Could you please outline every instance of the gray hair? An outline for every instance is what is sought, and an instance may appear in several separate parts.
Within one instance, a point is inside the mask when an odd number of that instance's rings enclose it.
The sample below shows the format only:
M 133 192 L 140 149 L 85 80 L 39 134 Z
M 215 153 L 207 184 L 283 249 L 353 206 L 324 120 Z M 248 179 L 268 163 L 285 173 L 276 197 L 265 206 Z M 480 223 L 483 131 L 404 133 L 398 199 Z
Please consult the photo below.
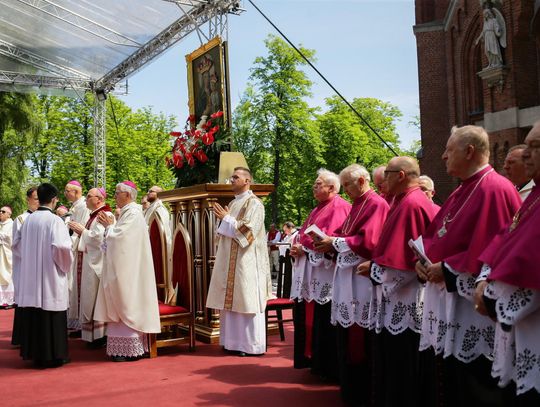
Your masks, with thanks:
M 508 153 L 509 153 L 516 150 L 524 150 L 528 147 L 527 146 L 526 144 L 517 144 L 519 145 L 515 145 L 509 148 Z
M 419 181 L 421 181 L 425 182 L 425 184 L 429 191 L 435 191 L 434 182 L 429 176 L 425 175 L 421 175 L 419 178 Z
M 370 175 L 366 168 L 358 164 L 351 164 L 342 170 L 339 175 L 340 180 L 343 184 L 344 179 L 348 178 L 356 181 L 360 178 L 362 178 L 368 182 L 370 181 Z
M 341 187 L 340 180 L 338 176 L 338 175 L 331 171 L 322 168 L 317 171 L 317 173 L 318 177 L 322 179 L 325 183 L 329 185 L 333 185 L 336 193 L 339 193 Z
M 137 197 L 137 190 L 123 183 L 119 183 L 115 186 L 118 188 L 123 192 L 127 192 L 129 193 L 132 200 L 135 201 Z
M 385 165 L 381 165 L 373 169 L 372 173 L 373 179 L 375 179 L 378 172 L 384 172 L 387 166 Z M 384 177 L 384 174 L 383 175 Z
M 460 127 L 456 126 L 452 127 L 451 131 L 451 135 L 456 136 L 458 139 L 461 146 L 465 148 L 469 145 L 473 146 L 477 152 L 484 156 L 489 158 L 490 153 L 489 144 L 489 138 L 488 134 L 485 129 L 479 126 L 469 125 Z

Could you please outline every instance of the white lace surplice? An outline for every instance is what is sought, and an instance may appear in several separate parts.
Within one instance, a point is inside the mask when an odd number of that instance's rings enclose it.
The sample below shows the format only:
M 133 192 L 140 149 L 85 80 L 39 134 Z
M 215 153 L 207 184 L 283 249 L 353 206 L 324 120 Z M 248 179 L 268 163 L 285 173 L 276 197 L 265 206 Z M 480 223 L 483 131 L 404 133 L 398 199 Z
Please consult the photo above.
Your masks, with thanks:
M 500 387 L 506 386 L 511 380 L 515 382 L 518 395 L 533 389 L 540 393 L 540 292 L 536 290 L 520 288 L 497 281 L 492 281 L 487 286 L 484 293 L 486 297 L 496 300 L 496 310 L 498 322 L 496 326 L 494 352 L 494 360 L 492 368 L 492 376 L 499 378 Z M 506 332 L 501 327 L 501 323 L 510 327 L 510 331 Z
M 312 251 L 304 247 L 305 255 L 296 260 L 294 268 L 293 279 L 291 290 L 291 298 L 300 301 L 315 301 L 320 304 L 324 304 L 332 300 L 332 288 L 334 264 L 331 260 L 325 258 L 323 254 Z
M 372 304 L 377 309 L 369 311 L 375 315 L 374 328 L 378 334 L 384 329 L 394 335 L 400 334 L 408 328 L 415 332 L 419 332 L 421 323 L 420 319 L 421 313 L 421 305 L 417 304 L 420 291 L 420 285 L 415 272 L 399 270 L 383 267 L 373 262 L 371 269 L 371 278 L 380 284 L 374 287 L 374 295 L 375 299 Z
M 338 253 L 334 275 L 333 286 L 331 322 L 334 326 L 338 324 L 346 328 L 351 326 L 355 323 L 365 328 L 371 328 L 374 321 L 370 313 L 370 309 L 375 309 L 371 306 L 373 286 L 368 277 L 358 275 L 355 273 L 357 265 L 367 260 L 351 251 L 344 238 L 336 238 L 333 242 L 334 247 Z
M 456 284 L 458 292 L 448 292 L 439 286 L 428 283 L 425 290 L 420 350 L 428 349 L 431 345 L 437 354 L 442 352 L 444 357 L 453 356 L 462 362 L 468 363 L 483 355 L 489 359 L 492 359 L 495 324 L 491 319 L 476 312 L 474 308 L 474 296 L 476 277 L 469 273 L 458 273 L 445 263 L 449 271 L 457 276 Z

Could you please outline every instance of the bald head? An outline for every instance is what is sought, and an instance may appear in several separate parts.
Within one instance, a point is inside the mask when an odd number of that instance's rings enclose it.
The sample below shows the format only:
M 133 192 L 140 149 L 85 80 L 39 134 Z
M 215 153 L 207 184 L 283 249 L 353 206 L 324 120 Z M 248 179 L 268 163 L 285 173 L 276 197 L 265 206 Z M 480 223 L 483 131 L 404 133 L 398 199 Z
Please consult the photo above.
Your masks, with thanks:
M 407 176 L 414 178 L 420 177 L 420 169 L 417 160 L 411 157 L 405 156 L 397 157 L 390 160 L 388 167 L 395 166 L 406 173 Z
M 414 158 L 406 156 L 401 156 L 399 157 L 395 157 L 390 160 L 385 171 L 386 179 L 386 183 L 388 187 L 388 193 L 395 196 L 399 195 L 409 188 L 418 185 L 418 178 L 420 174 L 419 164 Z
M 158 199 L 157 194 L 158 193 L 163 191 L 163 189 L 161 187 L 157 186 L 152 186 L 148 191 L 147 196 L 147 200 L 149 203 L 153 203 L 154 202 Z
M 93 188 L 88 191 L 88 193 L 86 197 L 86 204 L 88 209 L 92 211 L 97 209 L 104 205 L 105 199 L 101 192 L 98 188 Z
M 386 193 L 385 189 L 384 180 L 384 172 L 386 168 L 385 164 L 377 167 L 372 171 L 373 181 L 378 192 L 381 193 Z

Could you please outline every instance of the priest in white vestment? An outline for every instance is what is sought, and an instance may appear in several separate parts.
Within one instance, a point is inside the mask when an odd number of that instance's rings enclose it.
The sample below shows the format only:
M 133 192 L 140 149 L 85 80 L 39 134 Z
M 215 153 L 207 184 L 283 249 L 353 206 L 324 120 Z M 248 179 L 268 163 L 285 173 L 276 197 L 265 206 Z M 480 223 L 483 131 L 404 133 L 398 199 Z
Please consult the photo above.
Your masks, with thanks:
M 148 191 L 147 195 L 145 195 L 148 207 L 145 210 L 143 201 L 141 198 L 141 204 L 145 220 L 149 229 L 154 218 L 158 221 L 165 234 L 168 257 L 167 261 L 167 265 L 169 281 L 167 281 L 167 301 L 175 297 L 175 289 L 172 283 L 172 277 L 173 273 L 172 266 L 172 237 L 173 231 L 171 227 L 171 218 L 169 210 L 164 205 L 162 201 L 156 195 L 164 190 L 158 186 L 152 186 Z
M 80 289 L 82 270 L 82 262 L 81 264 L 82 252 L 79 247 L 80 236 L 76 233 L 70 232 L 72 240 L 72 248 L 74 260 L 72 265 L 72 269 L 68 276 L 69 292 L 68 328 L 75 331 L 81 331 L 81 326 L 79 319 Z M 88 220 L 90 212 L 86 205 L 85 199 L 82 195 L 82 187 L 79 181 L 73 180 L 67 183 L 65 187 L 64 193 L 67 200 L 72 203 L 68 213 L 70 214 L 67 220 L 79 223 L 84 225 Z
M 266 350 L 265 306 L 271 294 L 270 271 L 264 224 L 264 207 L 261 201 L 250 191 L 251 173 L 248 168 L 236 167 L 231 178 L 231 183 L 235 198 L 225 209 L 215 202 L 214 211 L 217 218 L 221 219 L 221 223 L 217 231 L 219 238 L 217 253 L 207 298 L 207 307 L 220 310 L 220 344 L 228 351 L 237 352 L 240 356 L 264 354 Z
M 39 206 L 39 202 L 37 194 L 37 187 L 31 187 L 26 191 L 27 203 L 27 211 L 16 217 L 12 226 L 12 242 L 20 240 L 21 236 L 20 236 L 22 227 L 27 217 L 35 211 L 36 211 Z M 14 298 L 15 304 L 19 304 L 18 297 L 18 284 L 20 272 L 20 266 L 21 260 L 19 255 L 15 252 L 12 255 L 12 277 L 14 288 Z M 11 344 L 18 347 L 20 344 L 20 334 L 21 328 L 20 323 L 22 312 L 22 308 L 15 308 L 13 324 Z
M 145 221 L 149 227 L 151 218 L 154 213 L 158 216 L 163 225 L 163 228 L 167 235 L 168 242 L 170 240 L 171 236 L 170 215 L 169 211 L 164 205 L 162 201 L 157 197 L 157 193 L 164 191 L 161 187 L 157 186 L 152 186 L 149 190 L 146 196 L 147 201 L 150 205 L 145 210 L 143 206 Z
M 68 291 L 67 276 L 72 263 L 71 239 L 63 221 L 52 212 L 58 201 L 58 190 L 53 184 L 43 183 L 37 189 L 40 206 L 23 224 L 22 229 L 13 242 L 13 251 L 21 260 L 18 288 L 18 307 L 22 309 L 20 341 L 21 348 L 20 355 L 25 360 L 32 360 L 37 367 L 57 367 L 68 362 L 67 325 Z
M 11 218 L 12 211 L 9 206 L 5 206 L 0 209 L 0 308 L 6 309 L 8 308 L 12 308 L 14 303 L 14 291 L 12 277 L 12 253 L 11 249 L 12 241 L 12 231 L 13 221 Z
M 85 225 L 72 221 L 68 222 L 69 227 L 80 236 L 79 249 L 82 253 L 82 270 L 80 290 L 80 311 L 79 318 L 82 329 L 82 340 L 88 342 L 88 347 L 99 348 L 105 344 L 105 332 L 106 324 L 103 322 L 95 321 L 93 317 L 97 294 L 103 266 L 104 254 L 101 247 L 104 240 L 105 230 L 105 226 L 98 222 L 97 217 L 100 212 L 103 212 L 112 219 L 114 219 L 111 209 L 105 202 L 106 194 L 104 188 L 93 188 L 88 193 L 86 197 L 86 202 L 87 208 L 91 211 L 89 219 Z
M 142 357 L 148 350 L 147 333 L 161 333 L 156 284 L 150 242 L 146 224 L 140 206 L 136 203 L 137 189 L 135 184 L 129 180 L 116 185 L 115 200 L 120 212 L 118 220 L 113 226 L 114 220 L 102 211 L 98 216 L 98 221 L 107 228 L 105 241 L 102 247 L 105 252 L 104 264 L 93 319 L 107 323 L 107 353 L 115 362 L 134 361 Z

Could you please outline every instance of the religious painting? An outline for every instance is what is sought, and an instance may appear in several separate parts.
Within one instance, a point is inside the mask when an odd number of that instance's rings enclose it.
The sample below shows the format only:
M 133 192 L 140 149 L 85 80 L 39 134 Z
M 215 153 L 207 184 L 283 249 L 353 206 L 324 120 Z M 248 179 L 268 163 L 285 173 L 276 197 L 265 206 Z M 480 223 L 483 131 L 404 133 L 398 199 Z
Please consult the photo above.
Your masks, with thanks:
M 203 115 L 209 117 L 218 111 L 222 111 L 224 115 L 224 123 L 230 128 L 230 113 L 228 110 L 228 79 L 227 56 L 227 43 L 222 41 L 220 37 L 216 37 L 190 54 L 186 56 L 188 76 L 189 102 L 190 115 L 194 116 L 197 124 L 201 119 Z

